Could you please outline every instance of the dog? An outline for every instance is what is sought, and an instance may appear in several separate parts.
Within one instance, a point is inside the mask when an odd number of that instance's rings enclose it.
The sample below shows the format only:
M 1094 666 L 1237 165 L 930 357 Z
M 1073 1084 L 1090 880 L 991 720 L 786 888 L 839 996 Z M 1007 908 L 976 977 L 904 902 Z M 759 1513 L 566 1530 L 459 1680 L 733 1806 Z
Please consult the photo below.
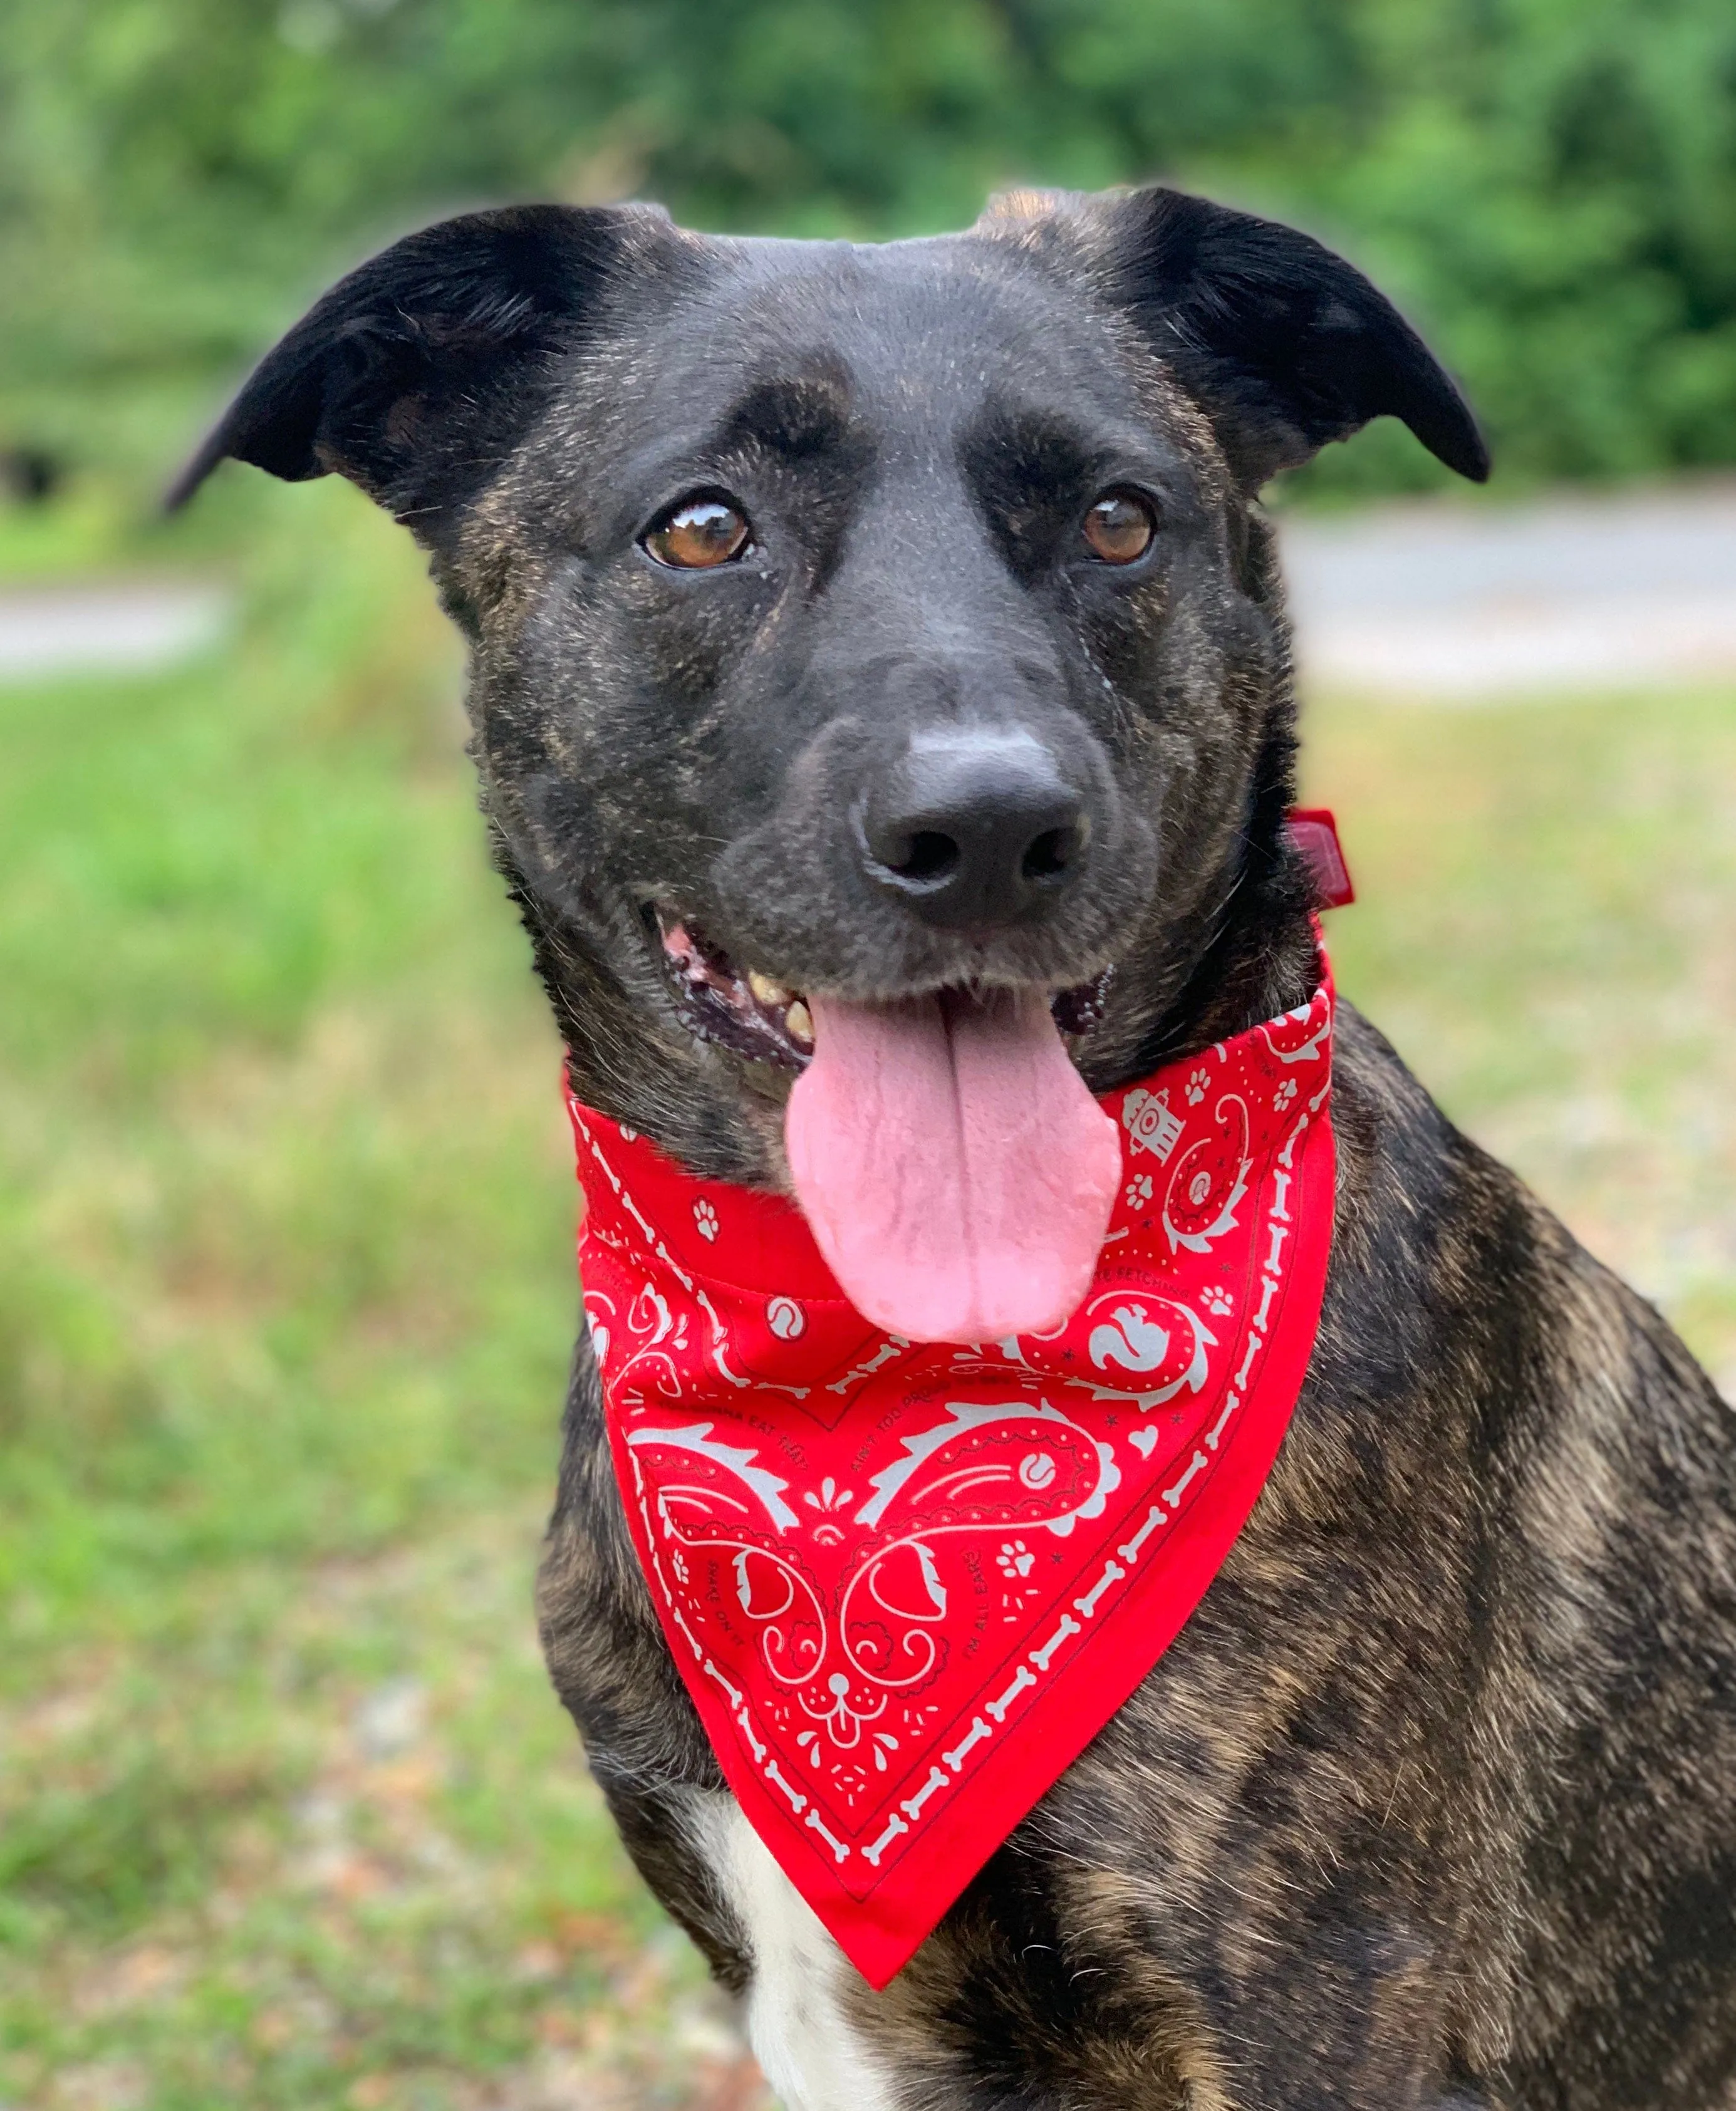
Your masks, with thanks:
M 964 234 L 878 245 L 700 237 L 652 207 L 528 207 L 463 216 L 408 237 L 345 279 L 266 356 L 180 481 L 177 504 L 226 456 L 291 480 L 343 474 L 412 530 L 470 651 L 472 745 L 494 857 L 528 930 L 582 1101 L 703 1178 L 789 1193 L 784 1113 L 823 997 L 871 1006 L 960 991 L 1101 995 L 1066 1047 L 1094 1094 L 1307 1002 L 1316 976 L 1311 882 L 1286 832 L 1297 735 L 1283 593 L 1261 486 L 1379 415 L 1396 415 L 1449 468 L 1480 481 L 1488 458 L 1466 403 L 1416 334 L 1359 272 L 1302 234 L 1169 189 L 1004 197 Z M 548 1664 L 630 1854 L 744 2012 L 757 2056 L 790 2111 L 1274 2111 L 1279 2107 L 1592 2111 L 1736 2104 L 1736 1454 L 1730 1413 L 1668 1326 L 1438 1111 L 1374 1027 L 1340 1004 L 1332 1106 L 1338 1156 L 1329 1270 L 1311 1363 L 1278 1463 L 1211 1588 L 1129 1700 L 1029 1812 L 883 1992 L 857 1976 L 741 1814 L 656 1618 L 609 1460 L 593 1343 L 578 1341 L 539 1603 Z M 730 1017 L 713 1000 L 752 974 L 770 999 Z

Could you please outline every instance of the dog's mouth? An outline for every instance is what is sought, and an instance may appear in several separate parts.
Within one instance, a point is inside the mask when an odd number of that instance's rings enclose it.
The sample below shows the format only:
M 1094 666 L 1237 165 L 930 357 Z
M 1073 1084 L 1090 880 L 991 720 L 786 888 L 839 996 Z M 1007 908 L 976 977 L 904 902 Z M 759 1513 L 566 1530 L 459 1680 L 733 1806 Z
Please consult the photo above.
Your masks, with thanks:
M 661 951 L 684 1020 L 696 1035 L 750 1058 L 799 1071 L 785 1111 L 785 1145 L 794 1192 L 821 1251 L 852 1304 L 889 1333 L 909 1340 L 976 1342 L 1050 1330 L 1076 1309 L 1093 1275 L 1121 1169 L 1119 1135 L 1075 1069 L 1064 1036 L 1088 1031 L 1102 1010 L 1107 975 L 1061 990 L 957 987 L 875 1001 L 798 991 L 734 960 L 684 919 L 660 911 Z
M 801 996 L 757 969 L 744 968 L 689 924 L 659 906 L 657 912 L 664 966 L 672 985 L 684 1025 L 697 1037 L 746 1057 L 788 1069 L 802 1069 L 812 1057 L 814 1040 L 811 1012 Z
M 815 1054 L 813 1012 L 804 994 L 752 967 L 743 967 L 691 923 L 660 905 L 655 909 L 662 959 L 684 1027 L 696 1037 L 755 1060 L 796 1072 L 806 1069 Z M 1052 992 L 1047 1001 L 1057 1029 L 1075 1038 L 1090 1033 L 1102 1019 L 1115 969 L 1111 965 L 1093 977 Z

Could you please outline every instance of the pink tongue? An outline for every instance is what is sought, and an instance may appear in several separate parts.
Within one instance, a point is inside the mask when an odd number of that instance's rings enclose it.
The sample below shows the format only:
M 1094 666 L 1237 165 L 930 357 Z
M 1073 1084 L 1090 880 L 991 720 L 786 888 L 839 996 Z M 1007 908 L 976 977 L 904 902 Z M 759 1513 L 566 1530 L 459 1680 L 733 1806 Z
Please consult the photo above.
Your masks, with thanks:
M 882 1006 L 811 997 L 816 1054 L 789 1097 L 785 1139 L 798 1197 L 823 1254 L 852 1304 L 880 1328 L 913 1341 L 985 1342 L 1058 1327 L 1080 1304 L 1092 1279 L 1121 1169 L 1119 1135 L 1074 1068 L 1041 992 L 997 992 L 979 1001 L 953 994 Z

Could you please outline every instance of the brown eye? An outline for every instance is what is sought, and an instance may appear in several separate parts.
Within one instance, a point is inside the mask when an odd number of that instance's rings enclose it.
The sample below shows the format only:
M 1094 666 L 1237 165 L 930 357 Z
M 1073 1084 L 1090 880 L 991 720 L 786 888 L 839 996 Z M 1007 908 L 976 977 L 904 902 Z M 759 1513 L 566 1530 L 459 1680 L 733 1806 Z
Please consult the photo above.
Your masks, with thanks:
M 643 547 L 657 562 L 677 569 L 704 569 L 719 566 L 740 556 L 748 545 L 752 530 L 744 515 L 732 502 L 716 496 L 682 500 L 659 519 L 643 537 Z
M 1123 565 L 1134 562 L 1147 551 L 1156 534 L 1157 520 L 1150 503 L 1143 496 L 1129 489 L 1107 492 L 1088 509 L 1082 526 L 1083 537 L 1094 556 L 1105 563 Z

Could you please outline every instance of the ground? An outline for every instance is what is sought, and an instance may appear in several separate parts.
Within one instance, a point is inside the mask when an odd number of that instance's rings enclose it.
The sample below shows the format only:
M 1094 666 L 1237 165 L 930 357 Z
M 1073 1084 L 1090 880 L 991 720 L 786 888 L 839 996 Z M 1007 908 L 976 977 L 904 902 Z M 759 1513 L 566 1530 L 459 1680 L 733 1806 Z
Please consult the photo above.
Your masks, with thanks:
M 752 2111 L 761 2086 L 693 1962 L 626 1867 L 538 1664 L 528 1601 L 574 1310 L 571 1172 L 557 1092 L 557 1053 L 482 848 L 459 746 L 456 660 L 407 545 L 342 487 L 246 490 L 239 472 L 170 559 L 237 565 L 245 623 L 189 668 L 0 689 L 0 2105 L 13 2111 L 606 2111 L 608 2105 Z M 1338 807 L 1361 899 L 1329 924 L 1338 974 L 1457 1118 L 1516 1164 L 1592 1246 L 1659 1300 L 1716 1371 L 1736 1366 L 1736 685 L 1466 707 L 1310 698 L 1309 796 Z M 134 551 L 98 507 L 86 524 L 0 522 L 0 566 L 41 570 Z

